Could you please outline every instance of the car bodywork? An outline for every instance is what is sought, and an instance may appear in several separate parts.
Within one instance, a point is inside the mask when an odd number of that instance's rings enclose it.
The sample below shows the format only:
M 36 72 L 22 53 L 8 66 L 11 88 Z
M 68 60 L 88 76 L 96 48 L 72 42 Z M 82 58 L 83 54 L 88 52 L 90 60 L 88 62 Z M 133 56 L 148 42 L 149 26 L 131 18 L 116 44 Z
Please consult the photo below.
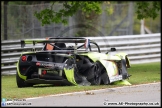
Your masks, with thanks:
M 34 45 L 39 43 L 43 43 L 44 47 L 40 51 L 36 51 L 34 48 L 32 52 L 24 52 L 21 54 L 19 59 L 17 63 L 16 82 L 18 87 L 27 87 L 32 86 L 36 84 L 42 84 L 65 85 L 92 85 L 109 84 L 113 82 L 124 80 L 129 78 L 130 76 L 127 71 L 127 68 L 130 68 L 130 62 L 127 54 L 122 52 L 117 53 L 115 48 L 111 48 L 111 50 L 106 53 L 102 53 L 98 44 L 92 40 L 84 38 L 77 38 L 71 37 L 73 38 L 50 38 L 42 40 L 21 40 L 21 46 L 23 47 L 27 44 L 33 44 L 34 47 Z M 71 43 L 74 45 L 67 45 Z

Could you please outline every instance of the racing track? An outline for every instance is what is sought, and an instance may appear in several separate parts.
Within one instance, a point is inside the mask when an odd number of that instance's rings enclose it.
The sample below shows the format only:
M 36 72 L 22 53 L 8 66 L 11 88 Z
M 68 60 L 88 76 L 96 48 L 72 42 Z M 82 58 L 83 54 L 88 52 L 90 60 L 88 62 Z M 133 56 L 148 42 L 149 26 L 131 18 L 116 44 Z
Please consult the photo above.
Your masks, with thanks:
M 47 97 L 30 98 L 26 99 L 27 104 L 28 103 L 31 102 L 31 105 L 34 106 L 77 106 L 106 106 L 104 107 L 111 106 L 135 106 L 145 106 L 143 107 L 150 106 L 161 106 L 161 84 L 159 81 L 158 83 L 154 83 L 137 85 L 120 87 L 103 89 L 101 90 L 95 90 L 80 92 L 70 93 L 55 95 L 45 96 Z M 139 104 L 144 104 L 142 105 L 137 105 Z

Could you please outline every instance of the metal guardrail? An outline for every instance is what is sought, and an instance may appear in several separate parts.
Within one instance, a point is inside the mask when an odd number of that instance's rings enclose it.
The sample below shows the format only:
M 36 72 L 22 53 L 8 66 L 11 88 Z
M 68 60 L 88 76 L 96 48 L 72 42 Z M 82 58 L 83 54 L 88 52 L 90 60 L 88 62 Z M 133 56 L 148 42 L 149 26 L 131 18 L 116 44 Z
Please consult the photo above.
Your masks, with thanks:
M 101 52 L 106 53 L 104 52 L 110 51 L 111 46 L 116 48 L 118 52 L 125 52 L 127 53 L 130 60 L 131 64 L 143 63 L 154 62 L 160 62 L 161 54 L 161 49 L 160 51 L 161 45 L 161 33 L 157 33 L 155 34 L 151 34 L 135 35 L 117 36 L 96 37 L 85 37 L 94 40 L 100 47 L 101 48 Z M 21 53 L 25 51 L 31 51 L 33 47 L 33 45 L 26 45 L 26 47 L 22 48 L 21 47 L 20 40 L 12 40 L 8 41 L 2 41 L 1 44 L 1 71 L 2 75 L 5 74 L 15 74 L 16 72 L 16 64 L 18 60 Z M 36 44 L 35 46 L 36 50 L 41 50 L 43 46 L 43 44 Z M 94 52 L 96 50 L 97 52 L 97 49 L 94 48 Z M 40 40 L 43 38 L 39 38 Z

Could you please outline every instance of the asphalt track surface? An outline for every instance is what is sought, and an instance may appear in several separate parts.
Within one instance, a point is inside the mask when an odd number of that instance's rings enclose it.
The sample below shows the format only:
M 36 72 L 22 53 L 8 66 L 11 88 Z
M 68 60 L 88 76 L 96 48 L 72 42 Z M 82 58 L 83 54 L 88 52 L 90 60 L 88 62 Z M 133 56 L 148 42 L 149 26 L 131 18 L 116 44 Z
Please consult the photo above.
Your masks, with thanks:
M 114 106 L 119 107 L 141 107 L 145 107 L 149 106 L 153 107 L 157 107 L 161 106 L 161 82 L 157 82 L 159 83 L 155 83 L 136 85 L 126 86 L 113 88 L 109 88 L 105 89 L 95 90 L 80 92 L 69 93 L 63 94 L 53 95 L 42 97 L 28 98 L 24 101 L 26 105 L 19 105 L 22 106 L 26 106 L 30 107 L 35 106 L 45 106 L 50 107 L 50 106 L 54 107 L 57 106 L 64 107 L 68 107 L 72 106 L 73 107 L 81 106 L 84 107 L 89 106 L 112 107 Z M 16 105 L 15 105 L 13 106 L 18 106 Z

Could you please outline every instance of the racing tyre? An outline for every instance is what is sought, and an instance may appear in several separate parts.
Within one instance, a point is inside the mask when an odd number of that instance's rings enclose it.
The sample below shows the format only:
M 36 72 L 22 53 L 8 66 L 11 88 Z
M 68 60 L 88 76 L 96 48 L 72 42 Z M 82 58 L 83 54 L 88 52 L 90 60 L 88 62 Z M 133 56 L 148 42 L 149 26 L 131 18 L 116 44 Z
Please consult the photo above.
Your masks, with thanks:
M 18 72 L 16 72 L 16 79 L 17 85 L 19 88 L 28 87 L 32 87 L 33 85 L 34 84 L 25 83 L 25 79 L 24 81 L 23 79 L 19 77 Z
M 109 77 L 105 68 L 101 71 L 101 84 L 107 85 L 111 83 L 110 82 Z
M 93 66 L 88 73 L 87 79 L 91 84 L 92 85 L 100 85 L 101 83 L 101 74 L 100 63 L 98 62 L 96 62 Z

